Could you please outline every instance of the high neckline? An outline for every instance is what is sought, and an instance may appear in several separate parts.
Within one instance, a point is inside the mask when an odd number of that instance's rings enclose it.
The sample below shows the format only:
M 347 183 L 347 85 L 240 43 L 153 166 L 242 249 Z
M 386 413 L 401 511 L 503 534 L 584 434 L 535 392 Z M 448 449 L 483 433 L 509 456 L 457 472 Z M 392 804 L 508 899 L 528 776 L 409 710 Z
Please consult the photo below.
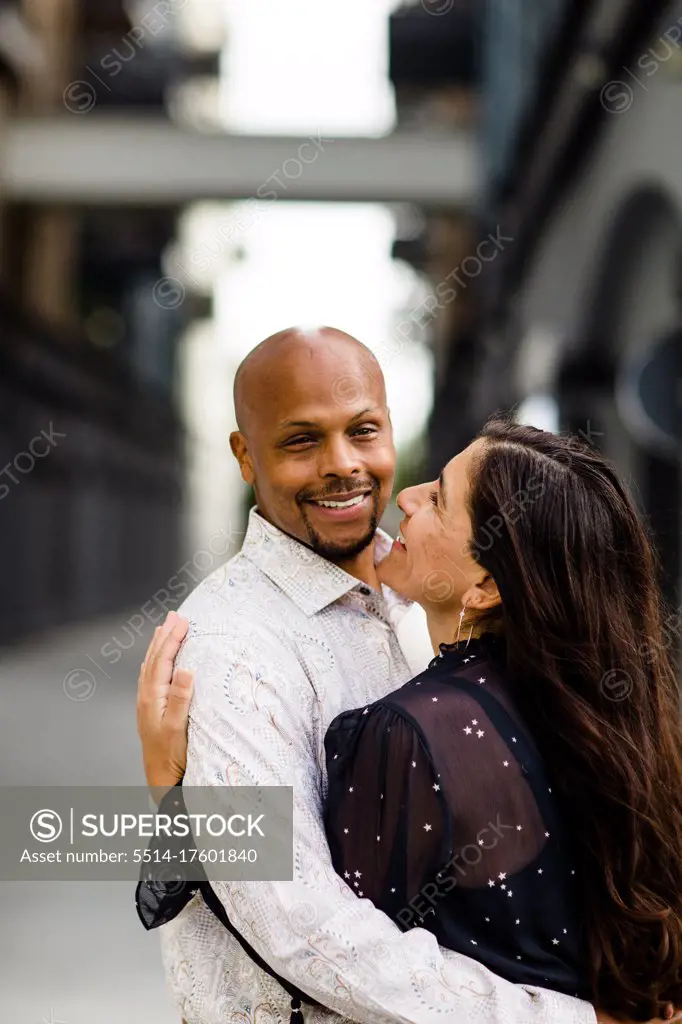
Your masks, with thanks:
M 440 653 L 438 657 L 449 664 L 455 663 L 460 664 L 481 657 L 499 657 L 504 654 L 505 646 L 505 640 L 501 634 L 490 632 L 485 632 L 481 636 L 468 641 L 464 639 L 452 644 L 440 643 L 439 648 Z

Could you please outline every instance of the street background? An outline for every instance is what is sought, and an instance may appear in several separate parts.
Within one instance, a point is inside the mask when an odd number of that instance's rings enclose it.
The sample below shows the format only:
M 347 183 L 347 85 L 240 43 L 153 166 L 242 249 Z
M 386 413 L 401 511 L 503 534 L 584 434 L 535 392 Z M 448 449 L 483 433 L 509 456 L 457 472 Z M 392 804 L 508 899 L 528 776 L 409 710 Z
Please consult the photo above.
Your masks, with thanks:
M 153 628 L 202 578 L 239 549 L 250 499 L 229 448 L 234 370 L 266 335 L 293 324 L 331 324 L 370 345 L 384 369 L 399 453 L 398 487 L 433 477 L 497 409 L 513 409 L 518 420 L 579 435 L 614 459 L 652 525 L 669 609 L 668 634 L 679 641 L 682 384 L 682 4 L 655 0 L 348 0 L 335 6 L 307 0 L 0 0 L 0 781 L 4 784 L 142 784 L 134 709 L 137 672 Z M 145 933 L 135 916 L 133 884 L 0 884 L 0 1020 L 18 1024 L 178 1024 L 163 980 L 157 935 Z M 382 525 L 394 532 L 398 519 L 392 508 Z

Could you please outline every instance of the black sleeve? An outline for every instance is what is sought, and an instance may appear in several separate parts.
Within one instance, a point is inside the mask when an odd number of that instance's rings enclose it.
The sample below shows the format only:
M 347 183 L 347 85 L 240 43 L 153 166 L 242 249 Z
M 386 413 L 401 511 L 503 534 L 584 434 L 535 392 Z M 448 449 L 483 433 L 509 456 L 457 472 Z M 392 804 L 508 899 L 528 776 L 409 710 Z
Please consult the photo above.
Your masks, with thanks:
M 451 831 L 448 812 L 431 758 L 418 731 L 409 720 L 380 703 L 366 710 L 345 713 L 332 722 L 325 739 L 329 789 L 325 809 L 325 823 L 335 870 L 358 895 L 367 898 L 405 928 L 409 917 L 412 923 L 420 923 L 406 907 L 410 900 L 418 896 L 425 883 L 433 881 L 440 867 L 447 861 Z
M 183 866 L 180 862 L 177 867 L 162 867 L 153 861 L 143 865 L 136 893 L 136 907 L 139 918 L 147 931 L 158 927 L 173 919 L 180 913 L 198 890 L 209 909 L 240 944 L 250 958 L 258 967 L 277 981 L 292 998 L 290 1019 L 292 1023 L 304 1019 L 300 1009 L 302 1003 L 318 1006 L 322 1005 L 275 972 L 246 941 L 231 923 L 223 906 L 211 886 L 200 864 L 194 859 L 191 870 L 192 882 L 188 881 L 183 873 Z M 159 805 L 157 813 L 172 815 L 187 813 L 182 790 L 182 783 L 178 782 L 164 797 Z M 193 848 L 194 841 L 191 834 L 179 838 L 159 837 L 152 838 L 148 848 L 150 852 L 169 850 L 176 855 L 180 850 Z
M 195 845 L 191 834 L 183 837 L 154 836 L 147 847 L 152 859 L 142 864 L 135 896 L 137 913 L 144 927 L 148 930 L 158 927 L 175 918 L 184 908 L 207 879 L 202 867 L 196 859 L 190 864 L 188 856 L 184 865 L 177 855 L 182 848 L 190 849 Z M 181 783 L 177 783 L 163 798 L 158 808 L 158 814 L 187 814 Z M 168 860 L 159 856 L 168 850 L 174 859 Z M 192 881 L 187 880 L 186 873 L 191 873 Z M 155 860 L 155 854 L 161 859 Z

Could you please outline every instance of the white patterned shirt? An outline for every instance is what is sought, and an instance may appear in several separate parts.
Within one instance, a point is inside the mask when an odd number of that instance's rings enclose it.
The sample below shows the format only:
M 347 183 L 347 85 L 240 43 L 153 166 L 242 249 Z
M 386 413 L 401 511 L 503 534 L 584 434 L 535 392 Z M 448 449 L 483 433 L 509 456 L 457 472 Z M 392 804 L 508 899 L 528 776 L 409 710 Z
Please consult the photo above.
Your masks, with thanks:
M 180 610 L 191 622 L 179 663 L 196 674 L 190 718 L 186 785 L 292 785 L 294 794 L 294 876 L 291 882 L 212 882 L 232 924 L 273 970 L 328 1008 L 303 1006 L 306 1024 L 340 1024 L 348 1020 L 369 1024 L 595 1024 L 591 1006 L 555 992 L 508 983 L 467 957 L 439 947 L 433 934 L 421 927 L 403 933 L 391 919 L 355 893 L 333 870 L 321 812 L 326 791 L 324 736 L 331 721 L 342 711 L 373 703 L 424 669 L 433 656 L 422 610 L 382 585 L 380 594 L 264 520 L 253 507 L 242 551 L 199 585 Z M 222 926 L 197 894 L 181 914 L 161 929 L 163 959 L 169 983 L 186 1024 L 288 1024 L 291 1000 L 281 985 L 253 963 L 236 939 Z M 381 531 L 376 531 L 375 562 L 385 556 L 392 541 Z

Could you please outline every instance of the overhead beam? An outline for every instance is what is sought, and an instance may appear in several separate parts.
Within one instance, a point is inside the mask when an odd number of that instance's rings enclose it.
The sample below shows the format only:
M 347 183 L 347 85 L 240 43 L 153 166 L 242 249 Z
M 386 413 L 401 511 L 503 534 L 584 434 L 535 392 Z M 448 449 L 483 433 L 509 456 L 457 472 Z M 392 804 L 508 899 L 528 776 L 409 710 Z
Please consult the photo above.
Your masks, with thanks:
M 383 138 L 279 137 L 200 133 L 161 119 L 75 114 L 49 117 L 17 119 L 6 124 L 0 143 L 0 193 L 14 200 L 101 204 L 178 204 L 199 199 L 244 199 L 250 197 L 329 201 L 403 201 L 427 204 L 467 205 L 474 201 L 478 176 L 475 139 L 469 132 L 434 138 L 400 132 Z

